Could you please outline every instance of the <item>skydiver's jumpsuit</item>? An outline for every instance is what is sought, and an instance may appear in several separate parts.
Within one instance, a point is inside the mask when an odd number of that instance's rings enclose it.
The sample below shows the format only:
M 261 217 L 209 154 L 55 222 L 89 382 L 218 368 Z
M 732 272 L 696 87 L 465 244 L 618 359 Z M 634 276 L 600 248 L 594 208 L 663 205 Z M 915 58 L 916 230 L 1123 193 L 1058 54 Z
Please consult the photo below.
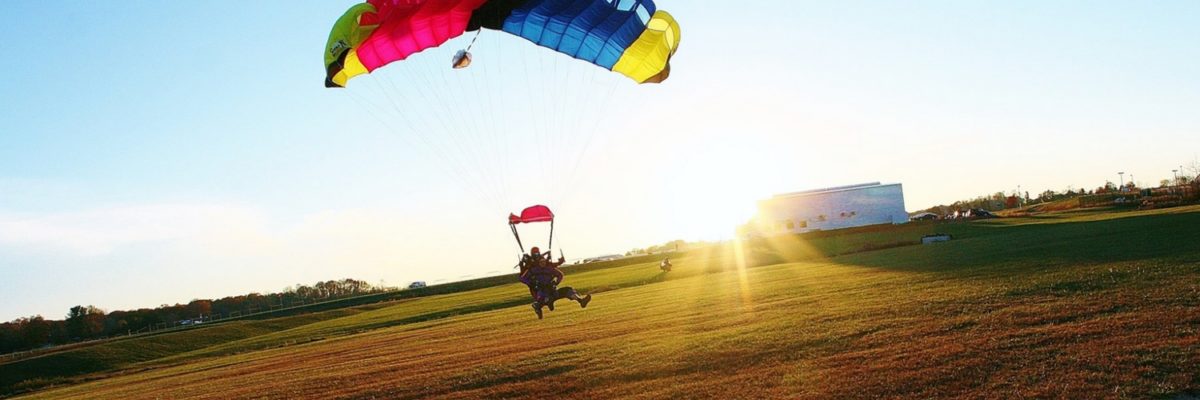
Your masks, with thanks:
M 527 272 L 536 266 L 543 265 L 547 262 L 543 257 L 524 254 L 519 264 L 520 271 L 518 280 L 527 285 L 531 295 L 531 297 L 537 297 L 533 284 L 526 279 Z
M 557 284 L 561 283 L 564 278 L 563 273 L 553 264 L 541 264 L 533 267 L 526 271 L 521 277 L 521 281 L 530 287 L 531 293 L 535 301 L 543 305 L 547 305 L 553 303 L 557 300 L 563 298 L 578 301 L 580 298 L 576 290 L 571 287 L 567 287 L 557 288 Z

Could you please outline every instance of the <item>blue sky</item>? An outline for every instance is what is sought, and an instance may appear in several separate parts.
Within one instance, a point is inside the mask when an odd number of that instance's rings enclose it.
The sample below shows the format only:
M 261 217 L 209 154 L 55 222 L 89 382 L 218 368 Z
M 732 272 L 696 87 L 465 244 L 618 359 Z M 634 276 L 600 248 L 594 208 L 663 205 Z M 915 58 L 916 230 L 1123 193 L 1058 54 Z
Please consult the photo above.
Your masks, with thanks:
M 617 252 L 672 239 L 720 239 L 752 215 L 755 200 L 777 192 L 866 181 L 903 182 L 909 210 L 1000 190 L 1096 187 L 1125 170 L 1143 183 L 1156 182 L 1200 153 L 1200 3 L 1187 1 L 1135 2 L 773 2 L 662 1 L 659 5 L 681 20 L 684 38 L 668 83 L 639 87 L 496 32 L 485 32 L 475 50 L 476 64 L 458 76 L 448 71 L 448 57 L 463 41 L 419 55 L 377 77 L 358 78 L 344 91 L 324 89 L 321 53 L 331 22 L 353 2 L 117 2 L 62 4 L 26 1 L 0 2 L 1 61 L 7 73 L 0 92 L 0 320 L 38 313 L 57 318 L 75 303 L 120 309 L 280 288 L 343 276 L 397 284 L 419 279 L 432 281 L 508 270 L 515 248 L 502 221 L 507 212 L 537 202 L 553 203 L 560 216 L 559 237 L 571 257 Z

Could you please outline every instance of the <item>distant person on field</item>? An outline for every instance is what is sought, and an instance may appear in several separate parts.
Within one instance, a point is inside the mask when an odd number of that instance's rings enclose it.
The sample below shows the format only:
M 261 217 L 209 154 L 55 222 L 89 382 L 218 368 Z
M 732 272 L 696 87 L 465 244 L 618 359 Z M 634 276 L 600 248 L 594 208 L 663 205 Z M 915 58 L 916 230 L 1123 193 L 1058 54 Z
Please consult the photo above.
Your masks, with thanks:
M 559 268 L 566 260 L 560 257 L 558 261 L 551 261 L 545 256 L 537 252 L 537 248 L 533 248 L 531 252 L 532 265 L 523 271 L 520 278 L 521 282 L 526 284 L 529 288 L 534 301 L 532 306 L 539 319 L 543 318 L 542 308 L 546 307 L 553 311 L 555 301 L 564 298 L 578 302 L 582 308 L 586 308 L 591 299 L 591 295 L 580 296 L 576 290 L 570 287 L 557 287 L 564 279 L 564 275 Z
M 672 267 L 672 265 L 669 259 L 670 258 L 664 258 L 660 263 L 660 268 L 663 272 L 667 272 L 671 271 Z

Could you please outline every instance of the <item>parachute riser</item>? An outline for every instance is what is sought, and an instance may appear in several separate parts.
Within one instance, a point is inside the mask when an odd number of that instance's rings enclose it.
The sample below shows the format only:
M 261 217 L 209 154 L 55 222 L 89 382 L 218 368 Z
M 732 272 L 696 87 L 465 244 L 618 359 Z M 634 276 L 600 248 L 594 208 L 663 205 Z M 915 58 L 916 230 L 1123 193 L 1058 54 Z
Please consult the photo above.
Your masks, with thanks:
M 510 228 L 517 242 L 522 254 L 525 252 L 516 224 L 510 224 Z M 554 222 L 553 219 L 550 223 L 550 230 L 548 243 L 547 250 L 548 253 L 552 251 L 554 232 Z
M 474 45 L 481 34 L 483 30 L 482 28 L 477 30 L 475 35 L 465 50 L 468 54 L 473 47 L 473 45 Z
M 523 245 L 519 236 L 519 234 L 515 224 L 510 223 L 510 227 L 518 244 L 520 250 L 523 255 L 525 252 Z

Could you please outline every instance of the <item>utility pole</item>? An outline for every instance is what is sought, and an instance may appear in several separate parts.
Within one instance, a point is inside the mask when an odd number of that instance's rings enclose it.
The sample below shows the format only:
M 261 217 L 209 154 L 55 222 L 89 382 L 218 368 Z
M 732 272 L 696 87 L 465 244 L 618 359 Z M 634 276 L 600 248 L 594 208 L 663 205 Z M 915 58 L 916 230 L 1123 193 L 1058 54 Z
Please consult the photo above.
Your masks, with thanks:
M 1173 174 L 1172 186 L 1175 185 L 1177 185 L 1179 180 L 1177 172 L 1179 171 L 1174 169 L 1172 170 Z
M 1124 190 L 1124 186 L 1123 175 L 1126 173 L 1124 172 L 1118 172 L 1118 174 L 1120 177 L 1120 186 L 1118 187 L 1118 191 L 1120 192 Z

